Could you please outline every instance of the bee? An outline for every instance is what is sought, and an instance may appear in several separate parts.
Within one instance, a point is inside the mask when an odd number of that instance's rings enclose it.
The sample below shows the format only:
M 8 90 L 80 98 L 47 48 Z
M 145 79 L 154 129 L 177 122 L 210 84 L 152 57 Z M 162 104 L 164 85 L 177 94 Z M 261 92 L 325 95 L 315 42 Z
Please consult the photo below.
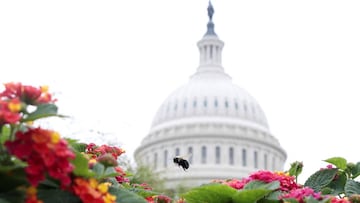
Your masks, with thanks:
M 178 166 L 183 168 L 184 171 L 189 168 L 189 162 L 184 158 L 179 156 L 175 156 L 173 159 L 173 162 L 178 165 Z

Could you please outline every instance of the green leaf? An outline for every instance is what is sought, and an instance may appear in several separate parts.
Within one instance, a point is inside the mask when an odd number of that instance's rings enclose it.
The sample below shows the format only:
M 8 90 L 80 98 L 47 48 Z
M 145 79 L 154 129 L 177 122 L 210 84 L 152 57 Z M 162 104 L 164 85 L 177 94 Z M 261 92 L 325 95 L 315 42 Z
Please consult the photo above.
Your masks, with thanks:
M 1 129 L 0 136 L 0 144 L 4 144 L 7 140 L 9 140 L 11 132 L 11 129 L 9 125 L 3 125 Z
M 345 195 L 349 197 L 350 196 L 356 194 L 360 194 L 360 183 L 356 181 L 350 179 L 348 180 L 347 181 L 345 185 Z
M 0 178 L 1 182 L 0 187 L 0 191 L 3 192 L 11 191 L 22 185 L 24 185 L 28 184 L 28 183 L 25 172 L 24 171 L 21 167 L 20 169 L 16 169 L 11 171 L 3 172 L 0 171 Z
M 4 199 L 0 198 L 0 203 L 10 203 L 10 202 Z
M 258 201 L 266 196 L 272 192 L 274 190 L 268 189 L 251 189 L 249 190 L 242 190 L 238 191 L 234 196 L 233 194 L 233 202 L 236 203 L 254 203 Z
M 304 185 L 313 189 L 317 192 L 321 191 L 321 189 L 327 186 L 334 178 L 337 173 L 338 169 L 334 168 L 332 169 L 323 169 L 316 172 L 309 177 L 306 181 Z
M 118 171 L 117 173 L 114 167 L 107 167 L 105 170 L 104 175 L 103 173 L 103 178 L 114 177 L 119 175 Z
M 293 163 L 292 163 L 290 168 L 289 171 L 289 175 L 292 176 L 296 176 L 296 177 L 300 175 L 302 171 L 303 167 L 303 163 L 298 161 L 297 161 Z
M 95 177 L 100 178 L 102 177 L 105 171 L 105 169 L 104 165 L 100 163 L 97 163 L 93 166 L 92 171 L 95 172 Z
M 181 197 L 185 198 L 186 202 L 189 203 L 231 203 L 232 201 L 232 196 L 233 196 L 238 193 L 235 189 L 223 184 L 214 183 L 212 184 L 208 184 L 204 185 L 194 188 L 186 193 L 181 195 Z
M 304 198 L 306 203 L 319 203 L 319 201 L 312 196 L 308 196 Z
M 354 179 L 360 175 L 360 162 L 356 163 L 356 165 L 352 168 L 351 172 L 353 177 L 352 178 Z
M 258 180 L 254 180 L 248 183 L 244 186 L 244 190 L 251 189 L 262 189 L 275 190 L 279 188 L 280 188 L 280 183 L 279 181 L 275 181 L 268 183 L 263 182 Z
M 284 198 L 284 200 L 283 198 L 284 202 L 289 203 L 299 203 L 296 199 L 292 198 Z
M 116 203 L 147 203 L 147 201 L 142 197 L 135 193 L 123 188 L 114 187 L 110 187 L 109 189 L 109 193 L 116 196 Z
M 88 165 L 88 161 L 84 156 L 84 155 L 78 152 L 75 152 L 75 159 L 70 162 L 75 166 L 75 168 L 73 172 L 76 176 L 89 177 L 90 177 L 94 176 L 94 172 L 90 170 L 89 171 Z
M 347 165 L 347 160 L 341 157 L 334 157 L 332 158 L 331 158 L 324 160 L 326 162 L 334 165 L 338 168 L 344 170 L 346 169 Z
M 58 110 L 57 106 L 54 104 L 41 104 L 39 105 L 38 105 L 35 111 L 27 115 L 22 121 L 23 122 L 33 121 L 38 119 L 53 116 L 61 116 L 57 114 L 57 110 Z
M 75 151 L 80 152 L 85 152 L 87 144 L 83 143 L 79 143 L 78 140 L 70 139 L 71 138 L 66 138 L 66 139 L 68 143 Z
M 270 193 L 266 196 L 266 200 L 277 201 L 279 201 L 279 197 L 282 193 L 281 191 L 277 190 L 275 191 L 274 191 Z
M 25 192 L 22 192 L 17 190 L 13 190 L 13 191 L 4 192 L 0 193 L 0 203 L 23 203 L 25 198 Z M 1 183 L 3 183 L 2 181 Z
M 134 192 L 139 195 L 145 198 L 148 197 L 156 195 L 160 194 L 157 192 L 155 192 L 151 190 L 147 190 L 139 188 L 129 188 L 129 191 Z
M 78 197 L 67 191 L 62 190 L 58 189 L 39 189 L 37 195 L 39 200 L 41 200 L 45 203 L 65 203 L 63 202 L 70 203 L 81 203 L 81 201 Z
M 347 179 L 347 177 L 345 173 L 343 172 L 338 173 L 338 174 L 336 178 L 326 187 L 328 187 L 332 189 L 331 193 L 326 193 L 329 194 L 333 195 L 335 196 L 344 193 L 344 189 Z

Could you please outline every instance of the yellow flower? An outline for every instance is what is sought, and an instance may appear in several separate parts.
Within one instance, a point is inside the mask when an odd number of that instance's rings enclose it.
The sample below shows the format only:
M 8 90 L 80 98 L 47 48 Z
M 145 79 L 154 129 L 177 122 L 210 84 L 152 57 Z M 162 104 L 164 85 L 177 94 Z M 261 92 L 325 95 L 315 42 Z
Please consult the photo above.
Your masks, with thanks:
M 60 140 L 60 134 L 56 132 L 52 132 L 54 133 L 51 133 L 51 143 L 55 144 L 59 142 Z
M 46 86 L 42 86 L 40 87 L 41 89 L 42 94 L 43 93 L 47 93 L 49 88 L 49 87 L 45 85 Z
M 93 178 L 90 178 L 89 180 L 89 184 L 91 188 L 96 189 L 98 184 L 97 180 Z
M 18 101 L 12 101 L 8 103 L 8 107 L 11 112 L 16 113 L 14 112 L 19 112 L 21 109 L 21 103 Z
M 108 188 L 111 184 L 109 182 L 105 182 L 100 184 L 97 186 L 97 189 L 103 194 L 107 193 L 108 192 Z
M 104 202 L 107 203 L 114 203 L 116 200 L 116 196 L 112 195 L 109 193 L 107 193 L 106 196 L 103 197 Z
M 31 196 L 32 195 L 36 195 L 37 191 L 36 187 L 31 186 L 29 187 L 28 187 L 26 191 L 27 195 Z

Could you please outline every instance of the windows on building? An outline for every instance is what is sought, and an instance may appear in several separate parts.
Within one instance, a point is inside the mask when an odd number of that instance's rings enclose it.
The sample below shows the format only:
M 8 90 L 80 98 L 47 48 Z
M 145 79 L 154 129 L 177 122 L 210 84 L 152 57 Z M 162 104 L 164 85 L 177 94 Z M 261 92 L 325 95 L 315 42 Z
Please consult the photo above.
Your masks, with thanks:
M 156 153 L 154 153 L 154 169 L 158 168 L 157 167 L 158 158 L 158 154 Z
M 268 158 L 267 154 L 264 154 L 264 169 L 266 169 L 267 171 L 268 167 Z
M 164 168 L 167 168 L 168 164 L 168 150 L 165 150 L 164 153 Z
M 207 156 L 207 150 L 206 146 L 202 146 L 201 151 L 201 162 L 202 164 L 206 164 Z
M 221 156 L 220 147 L 218 146 L 216 146 L 215 151 L 215 162 L 216 164 L 220 164 L 221 160 Z
M 188 147 L 188 153 L 189 159 L 188 160 L 191 165 L 193 161 L 193 148 L 192 147 Z
M 180 156 L 180 150 L 181 149 L 177 148 L 175 150 L 175 156 Z
M 229 163 L 230 165 L 234 165 L 234 149 L 235 148 L 231 147 L 229 149 Z
M 247 165 L 247 153 L 246 149 L 242 149 L 242 166 L 246 167 Z

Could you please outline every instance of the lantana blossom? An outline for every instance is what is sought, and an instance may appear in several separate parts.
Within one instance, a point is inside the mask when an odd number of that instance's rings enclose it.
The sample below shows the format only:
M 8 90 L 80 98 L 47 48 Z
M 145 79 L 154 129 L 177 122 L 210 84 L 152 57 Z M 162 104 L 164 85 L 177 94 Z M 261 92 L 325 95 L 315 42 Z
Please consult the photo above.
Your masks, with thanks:
M 60 136 L 57 132 L 40 128 L 29 128 L 27 132 L 18 131 L 15 136 L 15 141 L 6 141 L 5 145 L 10 153 L 22 160 L 27 162 L 29 164 L 25 169 L 29 181 L 33 186 L 37 186 L 39 182 L 45 179 L 45 174 L 48 173 L 53 178 L 58 179 L 63 187 L 67 186 L 71 183 L 71 179 L 70 175 L 74 168 L 72 164 L 68 162 L 76 156 L 69 148 L 66 140 L 60 138 Z

